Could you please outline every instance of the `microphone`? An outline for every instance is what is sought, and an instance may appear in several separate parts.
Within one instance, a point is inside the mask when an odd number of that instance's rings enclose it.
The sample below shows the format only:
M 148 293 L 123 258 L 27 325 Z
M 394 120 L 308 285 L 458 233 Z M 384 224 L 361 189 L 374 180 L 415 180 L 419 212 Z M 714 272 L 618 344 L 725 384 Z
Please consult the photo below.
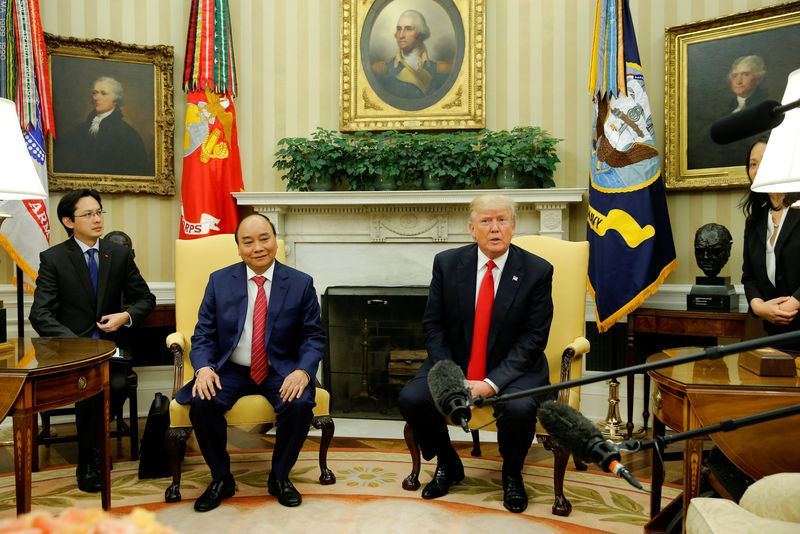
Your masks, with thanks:
M 727 144 L 762 132 L 776 127 L 782 123 L 785 114 L 782 110 L 780 102 L 773 100 L 765 100 L 757 105 L 744 108 L 740 111 L 726 116 L 713 123 L 710 130 L 711 139 L 718 144 Z
M 638 489 L 643 490 L 642 486 L 628 471 L 620 461 L 621 456 L 618 449 L 612 442 L 604 440 L 599 430 L 587 419 L 578 412 L 566 404 L 555 401 L 546 401 L 537 409 L 537 417 L 549 434 L 565 448 L 582 461 L 595 463 L 606 472 L 610 472 L 624 479 L 630 484 Z
M 436 363 L 428 373 L 428 386 L 436 406 L 442 415 L 449 417 L 452 422 L 460 425 L 465 432 L 470 432 L 467 422 L 471 419 L 471 391 L 460 367 L 451 360 L 443 360 Z

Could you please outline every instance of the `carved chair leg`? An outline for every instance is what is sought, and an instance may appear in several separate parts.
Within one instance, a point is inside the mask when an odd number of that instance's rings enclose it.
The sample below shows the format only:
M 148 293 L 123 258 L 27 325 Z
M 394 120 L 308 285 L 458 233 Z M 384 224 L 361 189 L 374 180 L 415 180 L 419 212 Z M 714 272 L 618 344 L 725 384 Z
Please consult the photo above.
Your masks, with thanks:
M 139 457 L 138 416 L 137 393 L 136 384 L 129 388 L 130 393 L 129 398 L 130 421 L 129 428 L 131 443 L 131 460 L 136 461 Z
M 472 430 L 471 432 L 473 443 L 473 448 L 471 454 L 474 457 L 478 457 L 482 456 L 481 451 L 479 434 L 479 430 Z
M 412 469 L 410 474 L 403 480 L 402 485 L 403 489 L 411 491 L 414 491 L 420 488 L 419 476 L 421 464 L 420 459 L 420 451 L 414 435 L 409 425 L 405 423 L 404 430 L 404 436 L 412 461 Z
M 564 496 L 563 486 L 567 463 L 569 459 L 570 453 L 559 444 L 550 435 L 541 435 L 542 442 L 545 449 L 553 452 L 554 456 L 554 467 L 553 471 L 555 500 L 552 509 L 553 515 L 562 516 L 566 517 L 571 513 L 571 504 L 568 499 Z
M 328 415 L 317 416 L 312 419 L 312 426 L 317 429 L 321 430 L 321 439 L 319 453 L 320 476 L 319 480 L 322 485 L 328 485 L 336 483 L 336 478 L 334 474 L 327 466 L 327 453 L 334 434 L 335 427 L 333 419 Z
M 183 428 L 168 428 L 165 441 L 167 452 L 170 458 L 171 468 L 173 477 L 172 483 L 165 491 L 165 502 L 169 503 L 181 501 L 180 487 L 181 473 L 181 462 L 185 454 L 186 447 L 186 443 L 192 431 L 191 427 Z

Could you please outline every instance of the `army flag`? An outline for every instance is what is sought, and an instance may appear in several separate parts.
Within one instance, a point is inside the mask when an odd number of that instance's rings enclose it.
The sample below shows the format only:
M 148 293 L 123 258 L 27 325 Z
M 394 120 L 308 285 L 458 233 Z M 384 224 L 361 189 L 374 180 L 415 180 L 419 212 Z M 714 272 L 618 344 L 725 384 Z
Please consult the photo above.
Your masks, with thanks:
M 45 192 L 48 188 L 44 143 L 44 137 L 53 131 L 52 104 L 46 52 L 39 11 L 38 0 L 0 0 L 0 97 L 14 101 L 23 135 L 28 151 Z M 0 245 L 8 254 L 23 274 L 22 286 L 26 292 L 33 293 L 39 265 L 39 254 L 49 247 L 50 227 L 47 198 L 14 200 L 3 199 L 0 193 L 0 211 L 13 216 L 3 222 L 0 231 Z M 13 283 L 19 282 L 14 276 Z
M 598 0 L 591 63 L 590 93 L 594 104 L 594 118 L 591 139 L 591 156 L 589 210 L 587 220 L 587 239 L 590 245 L 589 288 L 594 300 L 598 332 L 606 331 L 617 321 L 641 305 L 648 296 L 656 292 L 669 273 L 678 268 L 659 160 L 654 127 L 629 7 L 628 0 Z
M 236 202 L 231 192 L 244 191 L 233 100 L 237 93 L 237 86 L 228 0 L 192 0 L 187 40 L 183 87 L 187 94 L 181 193 L 181 218 L 180 239 L 189 239 L 222 233 L 233 233 L 238 221 Z

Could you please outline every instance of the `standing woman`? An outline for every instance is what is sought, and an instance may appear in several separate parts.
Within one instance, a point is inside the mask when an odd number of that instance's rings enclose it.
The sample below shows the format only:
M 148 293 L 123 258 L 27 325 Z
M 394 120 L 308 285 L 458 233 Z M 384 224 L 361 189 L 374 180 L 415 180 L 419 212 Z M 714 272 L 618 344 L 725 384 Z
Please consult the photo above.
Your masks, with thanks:
M 800 269 L 797 262 L 800 257 L 800 210 L 788 208 L 797 196 L 783 193 L 758 193 L 751 191 L 741 205 L 746 218 L 743 248 L 743 266 L 742 281 L 751 312 L 763 319 L 766 332 L 772 335 L 800 329 Z M 755 177 L 766 147 L 766 139 L 759 139 L 750 149 L 746 165 L 751 184 Z M 793 350 L 800 350 L 800 341 L 782 347 Z

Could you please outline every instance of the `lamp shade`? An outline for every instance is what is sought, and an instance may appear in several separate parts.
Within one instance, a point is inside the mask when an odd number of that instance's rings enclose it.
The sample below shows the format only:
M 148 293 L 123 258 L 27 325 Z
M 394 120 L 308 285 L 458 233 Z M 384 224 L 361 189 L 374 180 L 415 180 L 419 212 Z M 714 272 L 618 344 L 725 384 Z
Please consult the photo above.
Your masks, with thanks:
M 47 196 L 28 150 L 20 127 L 19 120 L 14 102 L 4 98 L 0 98 L 0 145 L 3 157 L 0 169 L 0 200 L 12 200 L 42 198 Z
M 784 120 L 770 135 L 767 145 L 755 178 L 751 186 L 751 191 L 769 193 L 784 193 L 800 191 L 800 108 L 795 108 L 786 112 Z M 782 106 L 800 100 L 800 68 L 789 74 L 786 90 L 782 102 Z

